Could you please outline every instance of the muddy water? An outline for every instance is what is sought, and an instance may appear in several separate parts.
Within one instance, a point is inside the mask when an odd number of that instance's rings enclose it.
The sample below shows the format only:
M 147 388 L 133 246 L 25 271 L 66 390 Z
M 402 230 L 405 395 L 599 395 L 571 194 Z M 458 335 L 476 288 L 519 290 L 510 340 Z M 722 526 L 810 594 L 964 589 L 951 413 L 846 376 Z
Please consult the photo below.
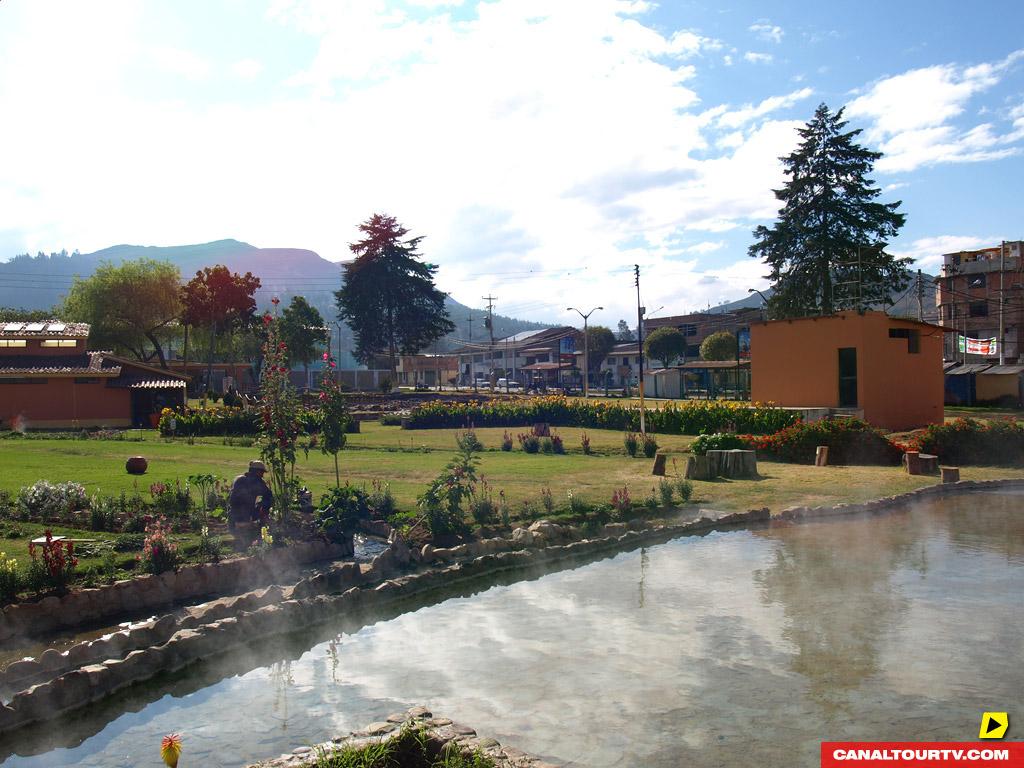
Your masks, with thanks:
M 357 628 L 338 624 L 335 637 L 309 635 L 204 664 L 132 691 L 83 713 L 4 739 L 5 766 L 156 766 L 160 736 L 173 730 L 184 733 L 183 765 L 238 766 L 361 726 L 417 702 L 508 743 L 556 761 L 588 766 L 816 766 L 820 740 L 964 740 L 976 738 L 982 710 L 1024 711 L 1024 495 L 987 494 L 933 501 L 890 515 L 770 527 L 687 538 L 422 607 Z

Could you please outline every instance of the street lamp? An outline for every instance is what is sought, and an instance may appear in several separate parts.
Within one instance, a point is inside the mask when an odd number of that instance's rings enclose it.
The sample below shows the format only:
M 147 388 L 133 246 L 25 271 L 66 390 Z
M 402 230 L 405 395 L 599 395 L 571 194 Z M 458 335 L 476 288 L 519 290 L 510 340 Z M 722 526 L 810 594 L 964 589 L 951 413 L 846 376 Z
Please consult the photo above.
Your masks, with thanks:
M 580 310 L 573 307 L 568 307 L 565 311 L 575 311 L 583 318 L 584 324 L 584 398 L 589 397 L 589 389 L 588 346 L 587 325 L 589 316 L 598 310 L 603 310 L 603 306 L 598 306 L 585 313 Z
M 762 309 L 762 319 L 767 321 L 767 313 L 766 309 L 768 305 L 769 301 L 767 297 L 759 290 L 751 288 L 748 290 L 748 294 L 753 293 L 757 293 L 761 297 L 763 302 Z

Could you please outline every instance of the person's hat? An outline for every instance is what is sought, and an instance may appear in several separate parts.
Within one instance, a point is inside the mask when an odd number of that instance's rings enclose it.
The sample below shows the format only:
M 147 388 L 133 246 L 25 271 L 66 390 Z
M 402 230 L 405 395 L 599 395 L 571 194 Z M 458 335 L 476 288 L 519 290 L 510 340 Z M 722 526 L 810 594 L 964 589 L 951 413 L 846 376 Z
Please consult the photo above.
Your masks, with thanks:
M 263 461 L 258 460 L 254 460 L 249 462 L 249 471 L 259 471 L 266 472 L 267 470 L 266 466 Z

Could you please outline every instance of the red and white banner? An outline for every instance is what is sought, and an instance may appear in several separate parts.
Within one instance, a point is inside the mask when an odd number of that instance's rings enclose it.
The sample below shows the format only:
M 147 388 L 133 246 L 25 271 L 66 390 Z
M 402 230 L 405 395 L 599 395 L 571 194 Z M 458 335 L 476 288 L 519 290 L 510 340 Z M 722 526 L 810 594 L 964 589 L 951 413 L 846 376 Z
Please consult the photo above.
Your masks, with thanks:
M 967 338 L 959 334 L 959 351 L 963 353 L 983 355 L 994 356 L 998 354 L 998 343 L 996 338 L 981 339 Z

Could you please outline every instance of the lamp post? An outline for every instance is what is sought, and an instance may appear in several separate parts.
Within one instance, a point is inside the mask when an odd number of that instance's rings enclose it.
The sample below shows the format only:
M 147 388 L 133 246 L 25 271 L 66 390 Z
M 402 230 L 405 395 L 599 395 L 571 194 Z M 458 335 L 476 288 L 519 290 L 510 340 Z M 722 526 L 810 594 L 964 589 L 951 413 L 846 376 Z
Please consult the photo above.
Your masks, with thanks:
M 762 307 L 762 319 L 767 321 L 767 313 L 768 299 L 761 291 L 756 289 L 750 288 L 748 290 L 748 294 L 753 293 L 757 293 L 761 297 L 763 302 Z
M 598 306 L 585 313 L 580 310 L 573 307 L 568 307 L 565 311 L 575 311 L 583 318 L 584 324 L 584 397 L 589 398 L 589 370 L 588 366 L 589 362 L 588 357 L 589 348 L 587 330 L 589 316 L 598 310 L 603 310 L 603 306 Z

